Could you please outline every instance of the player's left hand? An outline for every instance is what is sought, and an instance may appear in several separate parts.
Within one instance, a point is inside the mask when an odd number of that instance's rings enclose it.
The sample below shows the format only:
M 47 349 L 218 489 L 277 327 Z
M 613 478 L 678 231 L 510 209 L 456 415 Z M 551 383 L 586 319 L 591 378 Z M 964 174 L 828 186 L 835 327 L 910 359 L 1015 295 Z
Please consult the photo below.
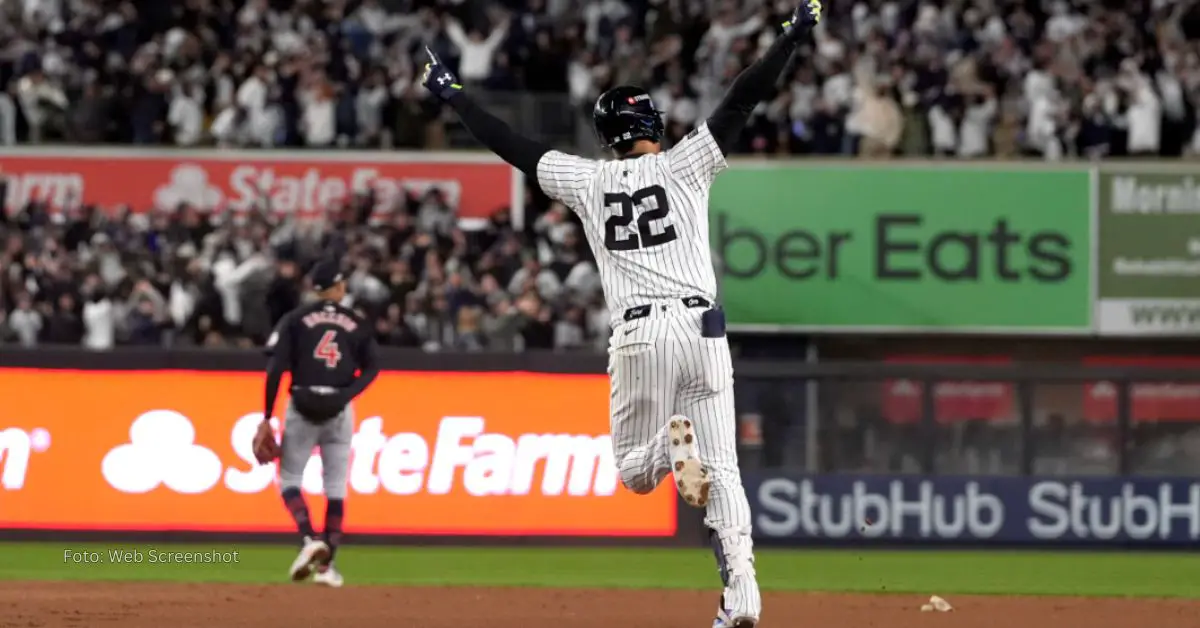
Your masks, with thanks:
M 274 431 L 269 420 L 263 420 L 259 424 L 253 443 L 253 451 L 257 461 L 261 464 L 267 464 L 277 459 L 281 454 L 281 448 L 275 437 Z
M 443 101 L 448 100 L 453 94 L 462 91 L 462 86 L 455 74 L 446 66 L 442 62 L 432 50 L 426 47 L 425 51 L 428 58 L 422 77 L 422 82 L 426 89 Z
M 820 0 L 803 0 L 796 9 L 789 21 L 785 22 L 783 26 L 786 33 L 799 35 L 809 31 L 820 22 L 823 7 Z

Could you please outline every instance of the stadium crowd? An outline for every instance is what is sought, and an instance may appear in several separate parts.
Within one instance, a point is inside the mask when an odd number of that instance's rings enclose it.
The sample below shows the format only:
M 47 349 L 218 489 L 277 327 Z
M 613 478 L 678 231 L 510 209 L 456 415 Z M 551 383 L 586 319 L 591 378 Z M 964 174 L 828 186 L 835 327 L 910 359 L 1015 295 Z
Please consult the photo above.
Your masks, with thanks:
M 0 5 L 0 79 L 13 97 L 0 101 L 0 139 L 180 145 L 426 147 L 443 145 L 447 119 L 416 83 L 423 45 L 449 58 L 472 89 L 539 93 L 563 99 L 584 113 L 599 92 L 617 82 L 650 85 L 677 136 L 710 111 L 732 77 L 770 41 L 791 0 L 183 0 L 11 0 Z M 978 157 L 1028 154 L 1046 157 L 1200 153 L 1196 121 L 1200 89 L 1200 11 L 1196 3 L 1168 0 L 854 0 L 830 3 L 812 49 L 803 51 L 775 98 L 762 105 L 743 139 L 746 152 Z
M 465 231 L 457 227 L 453 209 L 436 191 L 421 198 L 411 197 L 382 219 L 368 210 L 376 205 L 369 195 L 358 196 L 342 212 L 315 220 L 280 219 L 266 210 L 241 214 L 207 213 L 188 207 L 147 214 L 122 210 L 112 213 L 86 206 L 60 214 L 33 202 L 8 217 L 0 211 L 0 341 L 29 346 L 60 344 L 103 350 L 118 344 L 141 346 L 261 346 L 279 318 L 306 297 L 304 270 L 323 257 L 341 259 L 349 286 L 349 304 L 375 323 L 377 340 L 384 345 L 467 351 L 543 349 L 574 350 L 606 347 L 609 330 L 598 277 L 587 248 L 562 206 L 550 206 L 527 232 L 514 230 L 505 211 L 498 212 L 485 229 Z

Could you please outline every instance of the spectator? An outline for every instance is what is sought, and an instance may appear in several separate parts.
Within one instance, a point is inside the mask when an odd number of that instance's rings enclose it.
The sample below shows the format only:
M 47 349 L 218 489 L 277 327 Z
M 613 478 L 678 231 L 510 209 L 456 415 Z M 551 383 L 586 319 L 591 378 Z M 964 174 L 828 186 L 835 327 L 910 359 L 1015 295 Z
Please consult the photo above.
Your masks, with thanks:
M 458 75 L 467 85 L 480 86 L 487 80 L 491 72 L 497 50 L 507 34 L 508 22 L 502 22 L 492 25 L 491 32 L 485 37 L 479 29 L 472 29 L 469 33 L 465 33 L 462 26 L 456 19 L 447 19 L 445 32 L 453 44 L 457 47 L 459 54 L 459 66 Z
M 902 134 L 904 121 L 899 108 L 891 94 L 891 87 L 885 80 L 879 79 L 874 82 L 862 81 L 857 89 L 856 99 L 858 103 L 857 120 L 857 130 L 861 137 L 859 154 L 869 158 L 885 158 L 891 155 L 898 145 Z
M 22 112 L 29 127 L 31 141 L 37 143 L 48 137 L 63 138 L 65 134 L 65 116 L 70 105 L 65 94 L 61 88 L 49 79 L 41 68 L 35 68 L 17 82 L 16 89 Z
M 273 112 L 268 109 L 270 88 L 274 77 L 271 69 L 264 62 L 256 65 L 253 72 L 238 86 L 234 104 L 244 112 L 246 127 L 251 143 L 262 146 L 270 146 L 273 142 L 275 123 Z
M 33 303 L 29 294 L 23 293 L 17 297 L 15 310 L 8 315 L 8 327 L 12 332 L 21 346 L 28 347 L 36 346 L 43 327 L 43 319 L 41 314 L 33 308 Z
M 337 133 L 334 94 L 333 87 L 327 82 L 322 80 L 315 83 L 302 93 L 300 100 L 303 111 L 302 133 L 304 137 L 306 145 L 310 147 L 328 147 L 334 143 Z
M 565 316 L 555 323 L 553 347 L 565 350 L 580 350 L 587 347 L 585 322 L 583 310 L 577 307 L 572 307 L 567 311 Z
M 84 328 L 83 345 L 86 349 L 96 350 L 108 350 L 114 348 L 116 337 L 116 313 L 114 305 L 107 292 L 100 284 L 98 277 L 92 276 L 85 284 L 83 293 L 86 300 L 82 312 L 82 319 Z
M 1122 75 L 1118 80 L 1125 95 L 1127 106 L 1125 115 L 1128 132 L 1127 148 L 1130 155 L 1141 157 L 1157 157 L 1161 146 L 1161 132 L 1162 114 L 1160 100 L 1147 76 L 1140 72 L 1136 65 L 1127 60 L 1122 70 Z
M 173 92 L 169 107 L 168 118 L 175 144 L 179 146 L 188 147 L 198 144 L 203 138 L 204 113 L 202 107 L 204 99 L 203 91 L 197 86 L 188 85 L 176 87 Z
M 990 154 L 990 147 L 989 136 L 997 110 L 997 103 L 990 86 L 980 86 L 978 90 L 969 94 L 959 129 L 959 142 L 957 154 L 962 158 L 976 158 Z
M 62 345 L 79 345 L 84 336 L 84 325 L 77 311 L 76 304 L 72 295 L 68 293 L 60 295 L 55 308 L 48 318 L 42 332 L 42 340 L 45 344 Z
M 95 82 L 89 82 L 84 86 L 83 93 L 79 101 L 72 106 L 70 114 L 71 140 L 82 143 L 96 143 L 104 141 L 112 124 L 111 118 L 114 114 L 111 101 L 105 90 Z
M 212 136 L 219 146 L 226 148 L 246 146 L 251 142 L 251 136 L 249 132 L 249 114 L 245 108 L 235 106 L 224 109 L 213 122 L 210 131 Z

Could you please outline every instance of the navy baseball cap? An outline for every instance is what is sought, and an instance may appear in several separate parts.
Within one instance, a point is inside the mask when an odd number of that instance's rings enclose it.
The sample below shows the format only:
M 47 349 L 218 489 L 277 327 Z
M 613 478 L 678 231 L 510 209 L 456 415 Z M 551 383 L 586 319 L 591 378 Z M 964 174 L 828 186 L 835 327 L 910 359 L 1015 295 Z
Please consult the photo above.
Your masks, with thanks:
M 317 262 L 309 273 L 310 280 L 313 287 L 316 291 L 321 292 L 328 290 L 344 280 L 343 274 L 341 273 L 340 266 L 336 261 L 328 260 Z

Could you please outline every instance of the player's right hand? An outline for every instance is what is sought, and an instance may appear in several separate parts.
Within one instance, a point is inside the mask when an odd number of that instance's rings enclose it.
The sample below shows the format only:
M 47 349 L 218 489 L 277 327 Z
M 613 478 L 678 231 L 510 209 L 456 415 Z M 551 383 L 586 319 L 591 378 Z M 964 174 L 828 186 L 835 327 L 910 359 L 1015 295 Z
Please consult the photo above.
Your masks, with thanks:
M 281 454 L 281 448 L 275 437 L 274 431 L 269 421 L 264 419 L 259 425 L 253 440 L 252 450 L 259 464 L 267 464 L 279 458 Z
M 786 33 L 798 35 L 803 34 L 809 31 L 820 22 L 823 7 L 820 0 L 804 0 L 796 9 L 792 16 L 783 26 Z
M 454 94 L 462 90 L 462 86 L 453 72 L 446 66 L 442 62 L 432 50 L 426 47 L 425 51 L 428 58 L 422 77 L 422 82 L 426 89 L 443 101 L 447 100 Z

